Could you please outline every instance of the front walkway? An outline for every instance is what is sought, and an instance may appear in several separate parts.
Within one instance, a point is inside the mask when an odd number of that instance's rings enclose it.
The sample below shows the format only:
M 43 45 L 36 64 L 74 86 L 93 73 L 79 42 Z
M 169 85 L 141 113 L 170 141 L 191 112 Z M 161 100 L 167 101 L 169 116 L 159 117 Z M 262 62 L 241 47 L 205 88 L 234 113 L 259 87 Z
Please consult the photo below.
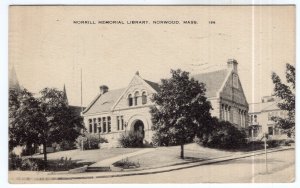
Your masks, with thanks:
M 92 167 L 108 167 L 112 165 L 114 163 L 123 159 L 124 159 L 138 155 L 147 153 L 155 150 L 155 148 L 145 148 L 147 149 L 143 149 L 135 152 L 119 155 L 118 156 L 99 161 L 89 166 Z

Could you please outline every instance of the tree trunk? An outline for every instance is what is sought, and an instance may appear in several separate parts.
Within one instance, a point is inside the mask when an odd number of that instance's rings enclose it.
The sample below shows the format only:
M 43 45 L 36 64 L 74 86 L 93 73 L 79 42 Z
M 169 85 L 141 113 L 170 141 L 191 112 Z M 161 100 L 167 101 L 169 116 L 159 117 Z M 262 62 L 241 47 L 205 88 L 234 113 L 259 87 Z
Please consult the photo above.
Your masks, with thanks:
M 44 162 L 45 166 L 45 170 L 46 170 L 47 164 L 47 155 L 46 146 L 46 142 L 45 144 L 44 142 L 43 147 L 44 160 L 45 164 Z
M 181 144 L 181 149 L 180 158 L 183 159 L 184 159 L 184 144 Z

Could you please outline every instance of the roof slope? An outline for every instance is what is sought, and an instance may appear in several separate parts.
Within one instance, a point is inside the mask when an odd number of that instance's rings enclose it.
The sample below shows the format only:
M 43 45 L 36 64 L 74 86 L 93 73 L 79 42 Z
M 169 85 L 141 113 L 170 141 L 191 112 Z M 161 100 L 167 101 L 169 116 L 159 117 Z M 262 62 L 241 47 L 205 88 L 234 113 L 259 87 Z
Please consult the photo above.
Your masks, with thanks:
M 121 89 L 113 90 L 109 91 L 102 95 L 99 94 L 91 103 L 86 109 L 83 113 L 86 114 L 91 114 L 98 113 L 109 112 L 115 103 L 122 94 L 126 89 L 127 88 L 123 88 Z M 212 72 L 204 73 L 191 76 L 192 77 L 200 82 L 203 82 L 206 86 L 206 95 L 208 98 L 211 97 L 215 97 L 217 94 L 228 74 L 228 69 L 223 69 L 225 70 L 220 70 Z M 152 87 L 155 91 L 159 91 L 159 84 L 148 80 L 143 80 Z
M 206 90 L 206 97 L 208 97 L 208 98 L 217 96 L 217 93 L 220 89 L 228 74 L 228 70 L 227 69 L 223 69 L 223 70 L 214 71 L 214 72 L 203 73 L 190 76 L 192 77 L 196 80 L 205 84 Z
M 84 112 L 84 114 L 91 114 L 103 112 L 109 112 L 117 99 L 118 99 L 125 89 L 126 88 L 121 88 L 123 89 L 118 89 L 109 91 L 103 94 L 104 95 L 99 94 L 93 102 L 88 106 Z

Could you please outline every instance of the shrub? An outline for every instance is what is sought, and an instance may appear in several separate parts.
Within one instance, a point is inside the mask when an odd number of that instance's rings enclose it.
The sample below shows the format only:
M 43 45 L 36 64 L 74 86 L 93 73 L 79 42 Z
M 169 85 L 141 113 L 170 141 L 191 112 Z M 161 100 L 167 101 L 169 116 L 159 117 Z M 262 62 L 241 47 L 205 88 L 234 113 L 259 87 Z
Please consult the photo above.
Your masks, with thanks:
M 264 141 L 258 140 L 254 140 L 256 141 L 251 141 L 247 143 L 245 148 L 243 149 L 246 150 L 251 150 L 249 151 L 264 149 Z
M 121 161 L 118 161 L 112 165 L 116 166 L 114 167 L 119 167 L 125 169 L 133 168 L 137 168 L 141 166 L 140 165 L 139 162 L 137 162 L 129 161 L 127 157 L 126 159 L 122 159 Z
M 59 160 L 49 160 L 46 166 L 46 164 L 43 159 L 39 158 L 30 158 L 12 157 L 14 158 L 9 158 L 9 170 L 14 170 L 39 171 L 43 170 L 50 171 L 64 171 L 80 167 L 86 165 L 90 165 L 91 163 L 90 162 L 78 163 L 76 162 L 78 161 L 72 161 L 72 159 L 71 158 L 63 157 Z
M 267 144 L 269 148 L 279 147 L 278 146 L 280 145 L 281 141 L 279 140 L 267 140 Z
M 23 147 L 21 152 L 21 156 L 27 156 L 32 155 L 36 153 L 36 147 L 32 145 L 27 145 Z
M 45 162 L 41 159 L 35 158 L 22 158 L 17 156 L 15 157 L 9 158 L 9 170 L 17 170 L 36 171 L 43 170 L 45 166 Z
M 142 147 L 143 145 L 143 138 L 137 134 L 134 133 L 134 132 L 130 132 L 127 134 L 122 134 L 118 141 L 119 141 L 120 146 L 125 147 L 123 148 L 138 147 Z
M 292 139 L 286 139 L 285 141 L 284 139 L 284 144 L 283 145 L 287 146 L 291 146 L 291 143 L 295 143 L 296 142 Z
M 9 170 L 19 170 L 22 162 L 22 159 L 18 156 L 11 152 L 10 151 L 9 158 Z
M 280 146 L 289 146 L 292 144 L 289 144 L 294 142 L 294 141 L 290 139 L 285 139 L 279 140 L 274 139 L 270 140 L 267 140 L 267 144 L 269 148 L 272 148 Z
M 76 148 L 76 146 L 74 142 L 75 141 L 64 141 L 66 140 L 62 141 L 57 145 L 56 150 L 59 151 L 71 150 Z
M 211 131 L 201 135 L 198 142 L 199 144 L 204 146 L 207 147 L 223 149 L 237 149 L 243 146 L 245 146 L 246 142 L 246 134 L 244 130 L 245 129 L 240 129 L 236 127 L 229 122 L 221 121 L 222 122 L 216 121 L 214 121 L 212 125 L 213 129 L 209 130 Z
M 101 137 L 100 136 L 100 141 L 98 135 L 86 134 L 83 136 L 79 136 L 76 140 L 76 144 L 78 148 L 82 148 L 82 144 L 83 142 L 83 146 L 84 150 L 95 149 L 99 149 L 99 143 L 108 143 L 108 142 L 105 138 Z

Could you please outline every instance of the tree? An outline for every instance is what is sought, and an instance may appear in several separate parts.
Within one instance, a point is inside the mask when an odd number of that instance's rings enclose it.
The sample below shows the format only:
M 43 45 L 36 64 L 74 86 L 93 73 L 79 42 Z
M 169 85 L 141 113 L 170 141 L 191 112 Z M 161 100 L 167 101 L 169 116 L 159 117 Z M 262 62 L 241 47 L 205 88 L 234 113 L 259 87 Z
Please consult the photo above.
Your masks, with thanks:
M 280 109 L 288 112 L 288 116 L 287 118 L 277 117 L 272 117 L 272 120 L 275 121 L 278 126 L 285 131 L 289 135 L 294 135 L 295 131 L 295 68 L 294 66 L 290 64 L 286 64 L 286 78 L 287 84 L 282 83 L 282 82 L 279 76 L 274 72 L 272 74 L 272 80 L 274 84 L 274 95 L 281 99 L 281 101 L 277 104 Z
M 184 144 L 191 142 L 198 132 L 202 130 L 206 125 L 207 120 L 211 118 L 210 111 L 212 108 L 210 103 L 205 96 L 205 85 L 189 77 L 189 73 L 179 69 L 177 70 L 171 70 L 172 77 L 169 79 L 162 79 L 159 87 L 160 89 L 155 95 L 154 93 L 152 100 L 155 104 L 150 110 L 152 117 L 153 126 L 152 129 L 157 132 L 155 134 L 159 135 L 165 139 L 165 137 L 181 146 L 180 158 L 184 158 Z
M 10 144 L 14 145 L 41 144 L 43 145 L 44 161 L 47 162 L 47 154 L 46 147 L 54 142 L 69 141 L 74 141 L 80 135 L 80 131 L 83 126 L 82 122 L 82 118 L 73 113 L 64 98 L 64 92 L 50 88 L 45 88 L 40 93 L 42 97 L 34 98 L 32 94 L 26 90 L 20 92 L 19 97 L 15 97 L 15 93 L 11 91 L 10 104 L 10 117 L 11 121 L 10 128 Z
M 43 125 L 46 121 L 45 117 L 44 117 L 40 108 L 40 102 L 33 97 L 32 93 L 28 92 L 26 89 L 18 91 L 13 89 L 9 90 L 9 124 L 10 122 L 9 129 L 9 146 L 10 150 L 11 150 L 18 145 L 23 145 L 30 146 L 33 144 L 39 144 L 38 136 L 39 134 L 39 129 L 40 125 Z

